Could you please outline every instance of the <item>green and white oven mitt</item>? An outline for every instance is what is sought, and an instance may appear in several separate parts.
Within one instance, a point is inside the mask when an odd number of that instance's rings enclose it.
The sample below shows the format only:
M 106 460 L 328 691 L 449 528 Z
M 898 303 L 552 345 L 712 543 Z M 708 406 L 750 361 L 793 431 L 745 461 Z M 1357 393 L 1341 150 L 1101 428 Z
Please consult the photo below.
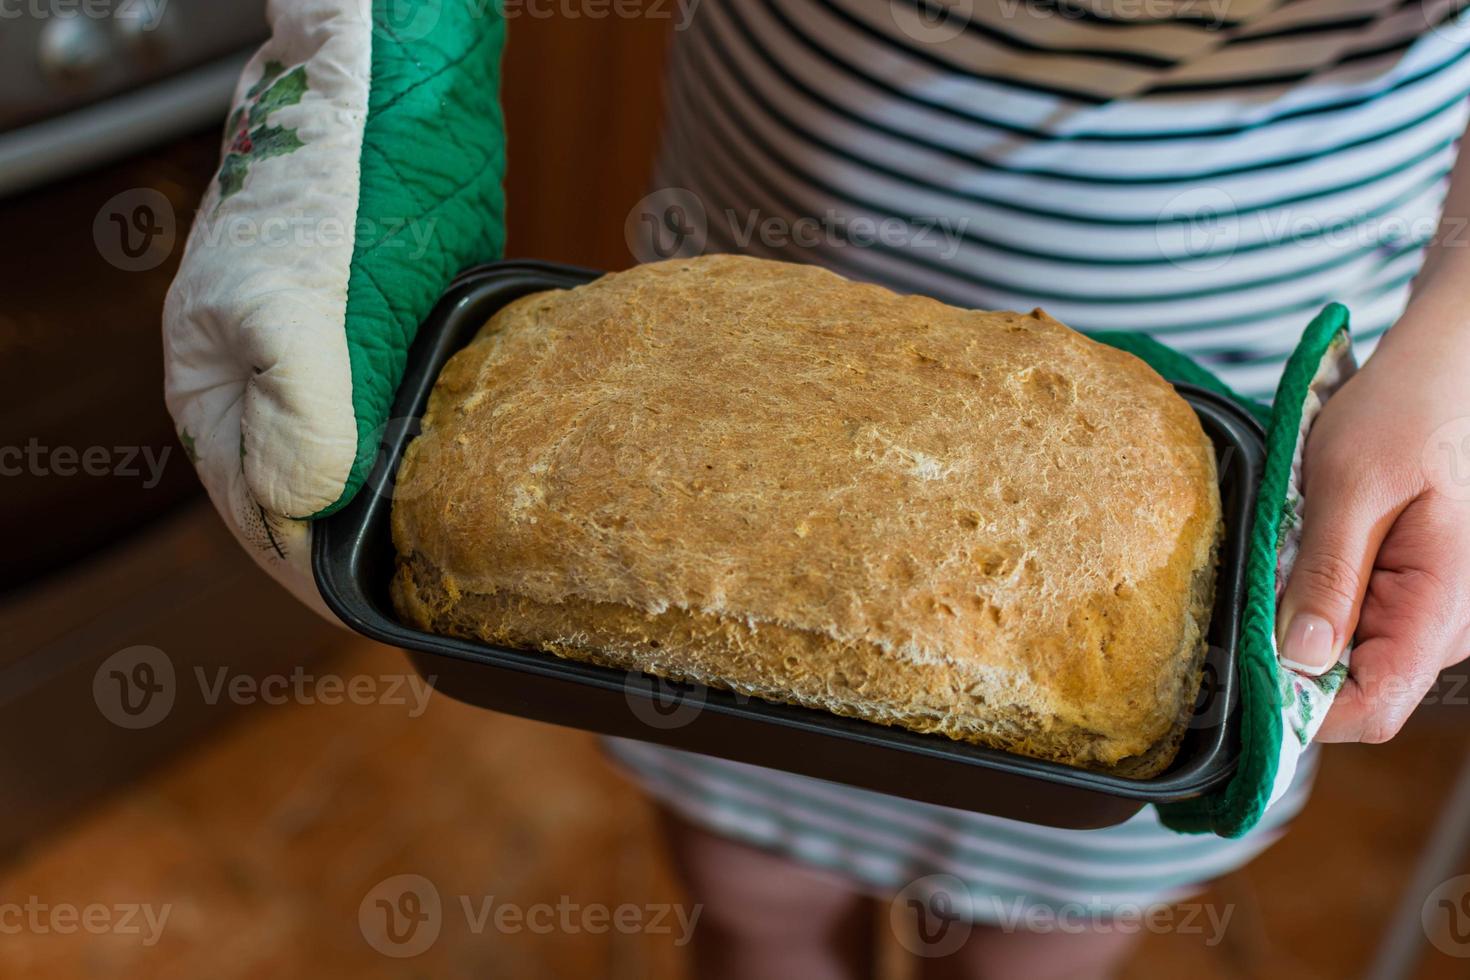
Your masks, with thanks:
M 309 524 L 349 502 L 367 477 L 416 328 L 459 269 L 498 257 L 502 250 L 504 141 L 497 89 L 504 28 L 497 5 L 469 0 L 273 0 L 267 11 L 274 35 L 247 68 L 235 95 L 216 179 L 201 205 L 165 309 L 166 396 L 180 434 L 216 506 L 258 561 L 325 616 L 309 567 Z M 1162 808 L 1164 822 L 1181 831 L 1237 836 L 1252 827 L 1288 783 L 1346 671 L 1345 663 L 1317 679 L 1280 668 L 1273 639 L 1276 601 L 1295 556 L 1302 508 L 1299 486 L 1302 442 L 1322 404 L 1352 371 L 1345 309 L 1332 305 L 1311 324 L 1287 369 L 1269 418 L 1268 457 L 1251 546 L 1249 599 L 1240 654 L 1243 733 L 1239 771 L 1226 787 L 1210 797 Z M 1099 337 L 1143 357 L 1166 377 L 1230 392 L 1190 359 L 1138 334 Z
M 505 33 L 497 4 L 458 0 L 272 0 L 267 11 L 273 35 L 244 71 L 223 140 L 221 167 L 197 214 L 164 314 L 166 397 L 180 436 L 214 502 L 255 558 L 299 596 L 324 612 L 309 571 L 308 522 L 346 504 L 367 477 L 415 329 L 453 276 L 465 266 L 499 257 L 503 247 L 503 129 L 499 98 L 500 57 Z
M 1307 436 L 1323 405 L 1355 372 L 1345 307 L 1332 303 L 1311 322 L 1286 366 L 1271 409 L 1238 399 L 1267 423 L 1266 457 L 1247 557 L 1247 595 L 1238 654 L 1242 743 L 1237 771 L 1225 787 L 1203 798 L 1160 807 L 1162 821 L 1177 831 L 1239 837 L 1257 824 L 1264 813 L 1289 787 L 1301 756 L 1319 728 L 1336 693 L 1347 676 L 1348 653 L 1345 649 L 1338 664 L 1316 677 L 1282 666 L 1277 652 L 1275 628 L 1277 605 L 1298 553 L 1305 502 L 1301 492 L 1303 450 Z M 1180 355 L 1143 338 L 1110 336 L 1100 338 L 1132 350 L 1169 378 L 1203 384 L 1229 394 L 1224 385 Z

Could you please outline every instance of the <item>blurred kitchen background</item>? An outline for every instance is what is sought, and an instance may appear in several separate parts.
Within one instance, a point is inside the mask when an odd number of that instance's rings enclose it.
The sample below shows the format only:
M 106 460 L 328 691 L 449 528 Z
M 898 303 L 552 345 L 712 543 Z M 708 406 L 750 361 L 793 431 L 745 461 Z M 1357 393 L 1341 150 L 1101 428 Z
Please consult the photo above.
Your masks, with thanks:
M 318 621 L 252 566 L 205 501 L 161 403 L 159 312 L 195 206 L 214 169 L 227 97 L 240 66 L 264 31 L 259 0 L 60 3 L 90 15 L 56 16 L 57 3 L 4 0 L 0 49 L 0 444 L 31 456 L 0 456 L 5 549 L 0 567 L 0 904 L 169 908 L 161 931 L 21 929 L 0 913 L 0 977 L 689 977 L 677 935 L 473 930 L 451 919 L 431 947 L 411 960 L 378 952 L 359 928 L 359 908 L 377 884 L 399 873 L 424 875 L 446 896 L 493 896 L 519 904 L 642 905 L 683 901 L 661 850 L 651 809 L 604 764 L 591 736 L 486 713 L 436 697 L 416 703 L 401 655 Z M 1315 977 L 1376 976 L 1470 976 L 1470 936 L 1447 952 L 1427 942 L 1419 916 L 1433 886 L 1470 868 L 1463 845 L 1470 826 L 1440 826 L 1470 744 L 1470 685 L 1447 681 L 1392 745 L 1331 747 L 1308 810 L 1283 841 L 1252 866 L 1215 884 L 1206 900 L 1234 911 L 1221 942 L 1182 932 L 1147 936 L 1128 976 Z M 612 17 L 524 16 L 512 21 L 504 87 L 510 138 L 508 253 L 609 269 L 629 265 L 623 220 L 648 187 L 660 106 L 661 61 L 676 7 L 665 2 L 662 16 Z M 107 657 L 138 645 L 162 650 L 183 682 L 165 719 L 141 728 L 100 709 L 93 682 Z M 324 698 L 267 696 L 272 680 L 371 677 L 373 704 L 323 704 Z M 167 201 L 146 229 L 117 227 L 109 216 L 150 189 Z M 874 907 L 883 976 L 908 976 L 882 904 Z M 254 695 L 209 697 L 218 678 L 265 684 Z

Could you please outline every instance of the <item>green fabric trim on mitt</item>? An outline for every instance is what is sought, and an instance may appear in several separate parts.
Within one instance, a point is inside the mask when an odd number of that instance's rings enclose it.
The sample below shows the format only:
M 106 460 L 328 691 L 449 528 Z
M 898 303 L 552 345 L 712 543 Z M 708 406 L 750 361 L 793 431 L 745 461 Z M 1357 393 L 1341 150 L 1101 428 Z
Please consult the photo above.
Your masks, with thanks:
M 1266 456 L 1249 545 L 1247 564 L 1247 598 L 1237 659 L 1240 680 L 1241 744 L 1236 773 L 1225 787 L 1202 798 L 1158 807 L 1163 824 L 1181 833 L 1212 833 L 1225 837 L 1240 837 L 1254 827 L 1263 815 L 1276 779 L 1283 737 L 1281 698 L 1275 643 L 1277 544 L 1305 402 L 1323 359 L 1348 329 L 1348 311 L 1341 304 L 1330 304 L 1309 325 L 1285 367 L 1271 409 L 1236 394 L 1205 368 L 1147 335 L 1124 332 L 1098 332 L 1089 335 L 1094 339 L 1138 356 L 1168 380 L 1195 384 L 1231 397 L 1262 420 L 1267 426 Z
M 1310 386 L 1331 346 L 1348 331 L 1348 311 L 1340 304 L 1330 304 L 1311 322 L 1285 367 L 1274 400 L 1266 438 L 1266 458 L 1250 540 L 1247 564 L 1247 597 L 1237 658 L 1240 690 L 1241 744 L 1236 773 L 1223 789 L 1202 798 L 1159 807 L 1162 823 L 1178 832 L 1213 833 L 1223 837 L 1240 837 L 1253 828 L 1264 814 L 1276 778 L 1283 735 L 1278 667 L 1275 644 L 1277 543 L 1304 406 Z
M 328 515 L 351 500 L 367 478 L 416 331 L 452 278 L 463 268 L 500 257 L 504 246 L 504 128 L 499 99 L 500 59 L 506 32 L 498 6 L 450 3 L 427 5 L 401 26 L 390 16 L 393 0 L 373 0 L 372 77 L 360 164 L 361 182 L 355 248 L 349 275 L 346 326 L 358 444 L 357 455 L 340 498 L 311 518 Z

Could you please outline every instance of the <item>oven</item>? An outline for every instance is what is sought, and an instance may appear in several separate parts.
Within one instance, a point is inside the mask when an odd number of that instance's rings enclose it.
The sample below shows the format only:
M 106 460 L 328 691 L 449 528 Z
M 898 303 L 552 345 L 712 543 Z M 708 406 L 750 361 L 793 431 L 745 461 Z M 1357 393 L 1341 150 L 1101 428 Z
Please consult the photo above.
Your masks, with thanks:
M 226 664 L 265 672 L 308 660 L 338 637 L 255 568 L 209 508 L 163 405 L 159 327 L 162 304 L 197 203 L 214 172 L 227 103 L 242 66 L 266 34 L 262 0 L 0 0 L 0 509 L 6 529 L 0 570 L 0 777 L 8 804 L 0 810 L 0 853 L 12 849 L 88 801 L 193 741 L 230 714 L 221 706 L 181 697 L 158 724 L 121 727 L 101 703 L 107 658 L 137 645 L 160 650 L 179 679 Z

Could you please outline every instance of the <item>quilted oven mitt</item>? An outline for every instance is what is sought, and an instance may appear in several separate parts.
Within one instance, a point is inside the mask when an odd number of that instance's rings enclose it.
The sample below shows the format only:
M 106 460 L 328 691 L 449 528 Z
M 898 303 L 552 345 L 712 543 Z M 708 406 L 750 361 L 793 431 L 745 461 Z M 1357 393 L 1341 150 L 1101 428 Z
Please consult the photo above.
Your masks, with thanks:
M 504 26 L 497 4 L 452 0 L 407 4 L 390 0 L 272 0 L 267 10 L 272 36 L 247 67 L 236 91 L 217 176 L 200 207 L 164 311 L 166 399 L 183 442 L 216 506 L 257 562 L 326 616 L 309 570 L 309 523 L 346 504 L 369 472 L 414 331 L 452 277 L 463 267 L 499 257 L 503 247 L 503 126 L 497 93 Z
M 503 128 L 498 101 L 499 60 L 505 32 L 495 4 L 452 0 L 406 5 L 389 0 L 272 0 L 267 12 L 274 35 L 247 67 L 237 89 L 218 174 L 201 207 L 165 308 L 166 397 L 182 438 L 217 508 L 260 564 L 325 615 L 309 566 L 311 523 L 349 502 L 367 477 L 416 328 L 459 269 L 500 256 L 503 245 Z M 1268 424 L 1268 457 L 1250 549 L 1248 599 L 1240 657 L 1243 733 L 1239 769 L 1231 782 L 1210 797 L 1161 808 L 1164 821 L 1175 830 L 1236 836 L 1250 829 L 1286 786 L 1346 673 L 1346 660 L 1316 679 L 1279 667 L 1274 640 L 1275 605 L 1294 558 L 1303 504 L 1299 491 L 1302 444 L 1321 406 L 1353 371 L 1345 309 L 1332 305 L 1313 321 L 1287 368 L 1272 409 L 1241 401 Z M 1187 358 L 1140 334 L 1110 333 L 1097 338 L 1135 353 L 1169 379 L 1196 383 L 1235 397 L 1221 382 Z
M 1346 648 L 1335 666 L 1315 677 L 1287 668 L 1279 662 L 1275 633 L 1277 605 L 1298 552 L 1304 504 L 1300 489 L 1305 438 L 1325 403 L 1355 372 L 1345 307 L 1332 303 L 1311 322 L 1284 370 L 1271 409 L 1241 398 L 1198 364 L 1145 336 L 1125 333 L 1094 334 L 1095 339 L 1129 350 L 1171 380 L 1198 384 L 1234 398 L 1267 426 L 1266 457 L 1247 554 L 1247 591 L 1237 658 L 1240 684 L 1241 742 L 1237 772 L 1223 788 L 1202 798 L 1159 807 L 1162 822 L 1176 831 L 1238 837 L 1256 825 L 1270 803 L 1280 798 L 1291 783 L 1301 754 L 1310 743 L 1347 675 L 1349 653 Z

